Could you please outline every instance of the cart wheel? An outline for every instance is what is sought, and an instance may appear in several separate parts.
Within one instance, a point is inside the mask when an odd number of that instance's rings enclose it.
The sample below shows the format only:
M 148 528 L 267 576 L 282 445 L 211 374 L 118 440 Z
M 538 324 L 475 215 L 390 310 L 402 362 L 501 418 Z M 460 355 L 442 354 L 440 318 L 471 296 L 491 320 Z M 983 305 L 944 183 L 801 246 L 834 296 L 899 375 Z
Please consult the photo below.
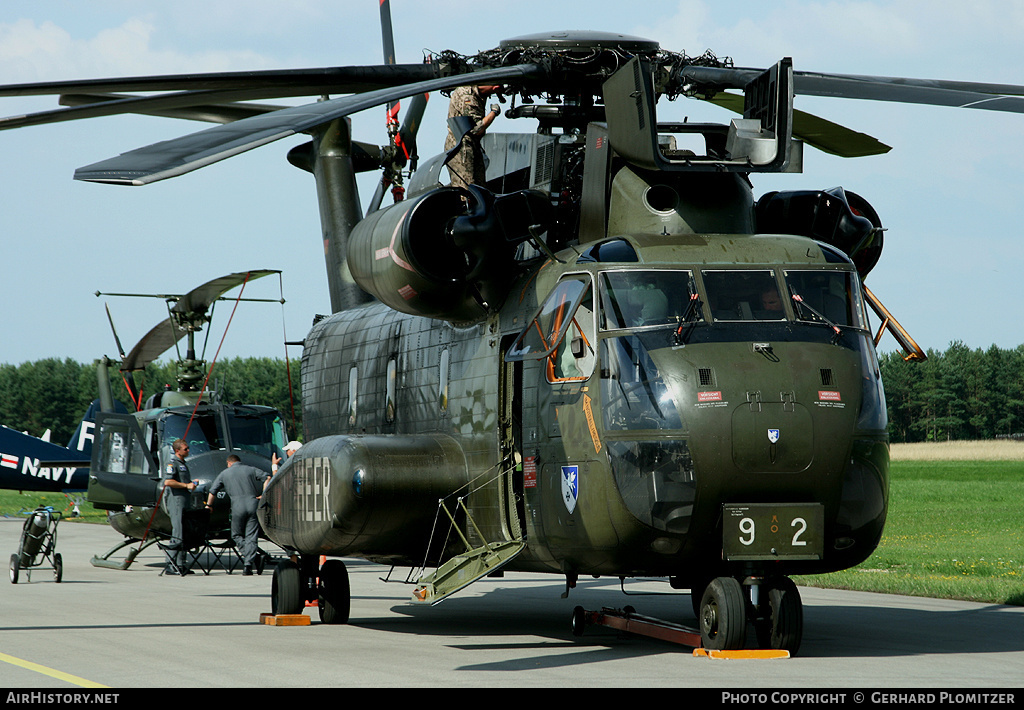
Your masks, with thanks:
M 587 617 L 585 609 L 581 606 L 576 606 L 573 611 L 571 618 L 571 627 L 572 635 L 578 637 L 582 636 L 587 623 Z
M 56 553 L 54 556 L 54 581 L 59 584 L 62 580 L 62 558 L 60 553 Z
M 19 560 L 17 554 L 12 554 L 10 560 L 10 579 L 12 584 L 16 584 L 18 582 L 19 570 Z

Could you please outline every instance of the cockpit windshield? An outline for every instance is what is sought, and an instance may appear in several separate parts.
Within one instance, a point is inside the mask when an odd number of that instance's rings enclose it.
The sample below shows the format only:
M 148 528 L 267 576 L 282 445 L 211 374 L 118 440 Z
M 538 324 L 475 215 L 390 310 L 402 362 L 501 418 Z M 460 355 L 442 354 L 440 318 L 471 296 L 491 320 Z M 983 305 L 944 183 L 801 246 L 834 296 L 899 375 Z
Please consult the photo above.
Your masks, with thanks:
M 220 417 L 216 411 L 197 412 L 193 418 L 190 413 L 169 411 L 163 415 L 161 445 L 169 450 L 176 439 L 183 439 L 188 443 L 191 457 L 212 450 L 224 449 L 226 445 L 224 439 Z
M 259 410 L 243 407 L 225 407 L 224 413 L 229 431 L 224 432 L 224 421 L 220 408 L 197 412 L 189 425 L 191 413 L 168 411 L 163 415 L 161 445 L 169 450 L 174 440 L 181 438 L 188 442 L 191 456 L 215 450 L 231 449 L 249 451 L 270 458 L 273 453 L 281 453 L 284 443 L 284 429 L 279 414 L 272 410 Z
M 855 275 L 851 272 L 814 270 L 798 271 L 785 271 L 786 284 L 794 303 L 794 308 L 797 319 L 803 321 L 821 321 L 831 325 L 867 328 L 861 292 Z
M 686 313 L 693 287 L 693 280 L 689 271 L 650 270 L 608 271 L 601 275 L 601 330 L 608 330 L 676 324 L 679 317 Z
M 774 273 L 769 270 L 709 270 L 701 272 L 710 307 L 713 321 L 721 321 L 782 320 L 786 317 L 781 294 Z

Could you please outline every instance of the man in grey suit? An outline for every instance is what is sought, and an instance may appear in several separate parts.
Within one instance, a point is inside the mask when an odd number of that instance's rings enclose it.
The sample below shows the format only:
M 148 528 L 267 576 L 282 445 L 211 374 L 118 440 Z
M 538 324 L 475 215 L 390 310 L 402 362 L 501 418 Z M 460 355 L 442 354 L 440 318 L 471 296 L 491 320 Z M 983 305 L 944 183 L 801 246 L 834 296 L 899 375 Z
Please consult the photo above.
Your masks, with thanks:
M 243 575 L 251 575 L 258 550 L 257 542 L 259 528 L 256 514 L 258 502 L 270 473 L 249 465 L 240 463 L 240 458 L 233 454 L 227 457 L 227 467 L 217 477 L 208 492 L 207 507 L 211 509 L 215 496 L 219 491 L 224 490 L 230 498 L 231 510 L 231 534 L 243 562 Z

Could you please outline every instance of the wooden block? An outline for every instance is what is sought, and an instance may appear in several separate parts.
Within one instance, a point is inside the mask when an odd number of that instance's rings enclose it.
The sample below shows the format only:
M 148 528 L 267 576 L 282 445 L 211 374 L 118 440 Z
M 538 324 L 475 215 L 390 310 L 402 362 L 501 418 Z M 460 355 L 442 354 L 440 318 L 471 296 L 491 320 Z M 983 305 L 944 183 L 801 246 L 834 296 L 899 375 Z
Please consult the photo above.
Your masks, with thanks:
M 311 624 L 310 617 L 304 614 L 276 615 L 268 613 L 262 613 L 260 616 L 260 623 L 273 626 L 307 626 Z
M 719 659 L 771 659 L 790 658 L 790 653 L 785 650 L 755 649 L 747 650 L 711 650 L 703 648 L 698 648 L 693 651 L 693 656 L 700 656 Z

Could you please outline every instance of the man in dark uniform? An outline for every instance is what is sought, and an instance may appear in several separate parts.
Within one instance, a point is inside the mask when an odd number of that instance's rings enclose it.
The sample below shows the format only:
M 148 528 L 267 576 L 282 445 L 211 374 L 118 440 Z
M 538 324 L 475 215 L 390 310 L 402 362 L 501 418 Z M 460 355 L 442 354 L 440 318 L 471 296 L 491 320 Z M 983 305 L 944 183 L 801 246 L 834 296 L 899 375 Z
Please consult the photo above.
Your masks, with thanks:
M 270 473 L 252 466 L 240 463 L 240 458 L 233 454 L 227 457 L 227 467 L 217 477 L 208 492 L 207 507 L 211 509 L 215 496 L 219 491 L 224 490 L 230 498 L 231 506 L 231 535 L 243 561 L 243 575 L 251 575 L 254 562 L 258 553 L 258 522 L 256 514 L 258 503 Z
M 165 549 L 168 560 L 167 573 L 179 572 L 183 576 L 192 572 L 185 567 L 186 556 L 183 546 L 183 513 L 191 507 L 191 493 L 195 487 L 185 460 L 189 452 L 189 445 L 182 439 L 176 439 L 172 446 L 174 454 L 161 475 L 164 482 L 162 505 L 171 522 L 171 537 Z

